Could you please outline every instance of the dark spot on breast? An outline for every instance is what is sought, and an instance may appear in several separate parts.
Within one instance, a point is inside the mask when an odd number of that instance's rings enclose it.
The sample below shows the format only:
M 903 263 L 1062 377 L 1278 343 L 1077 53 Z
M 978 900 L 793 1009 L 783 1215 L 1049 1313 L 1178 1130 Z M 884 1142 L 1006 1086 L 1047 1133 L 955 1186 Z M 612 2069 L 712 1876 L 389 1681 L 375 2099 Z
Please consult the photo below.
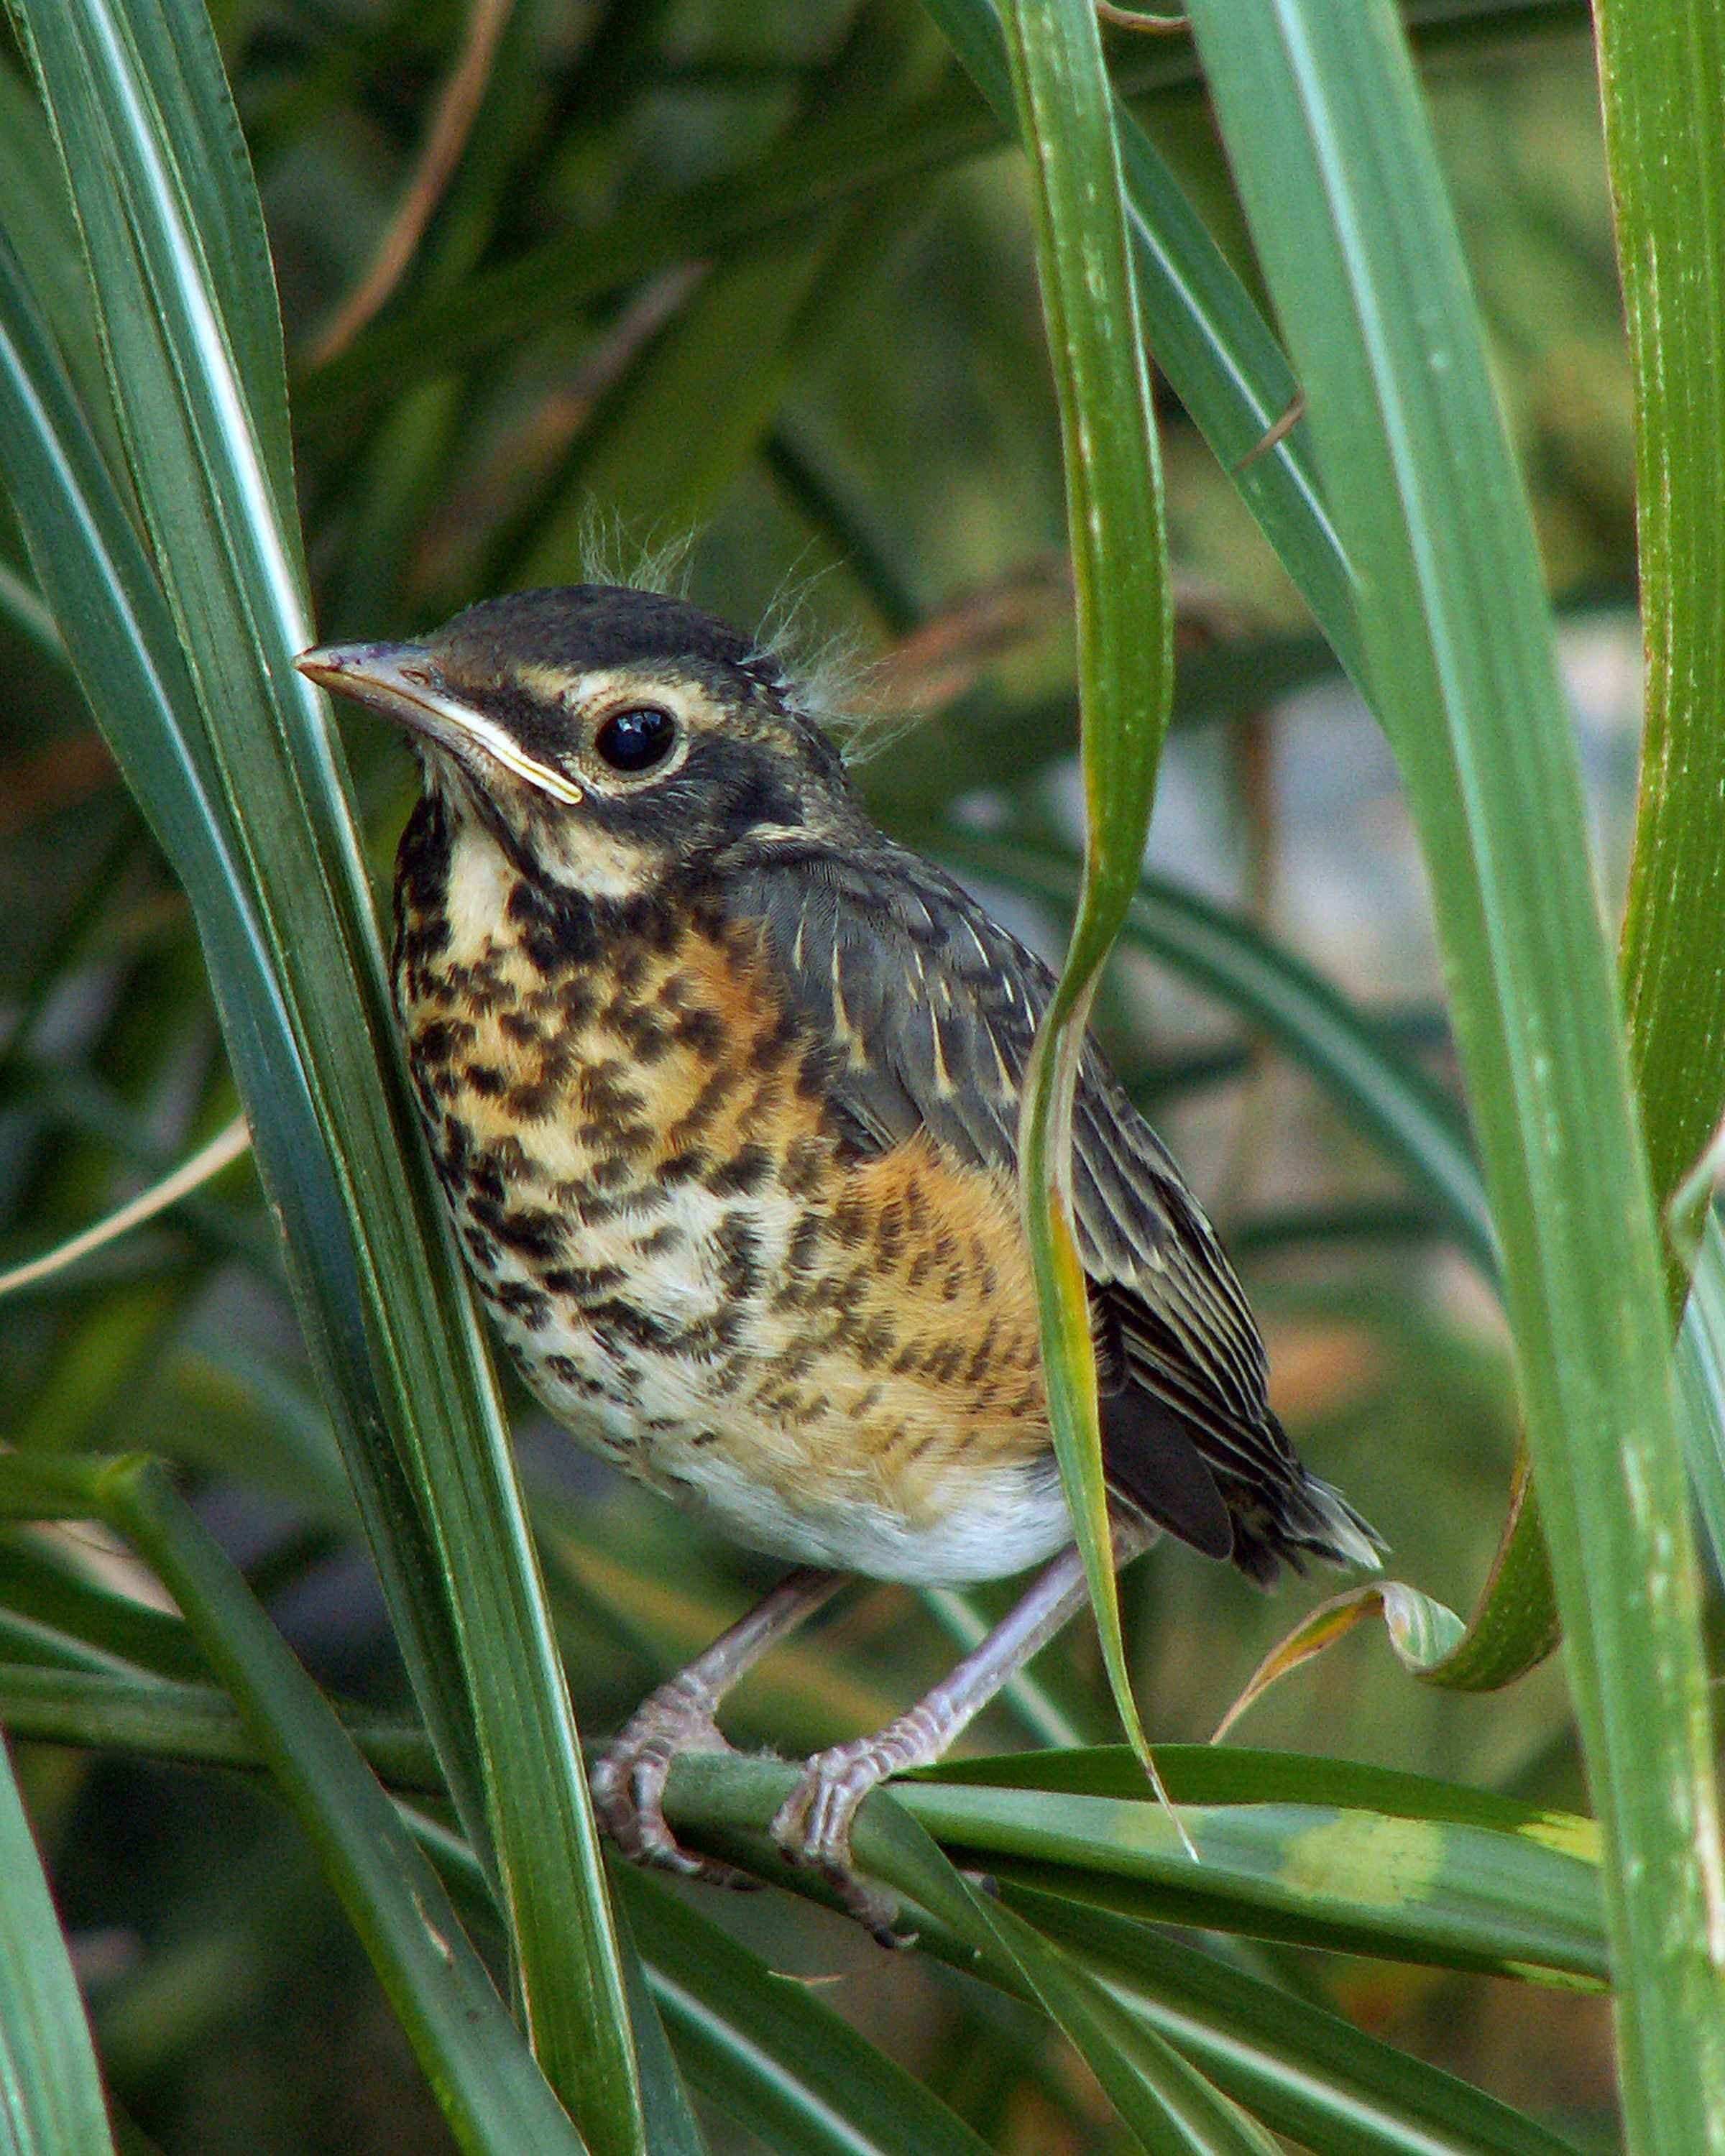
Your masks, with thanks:
M 990 1318 L 966 1368 L 965 1376 L 967 1382 L 973 1385 L 978 1383 L 990 1373 L 995 1357 L 999 1331 L 999 1321 Z
M 487 1154 L 481 1154 L 474 1160 L 469 1177 L 470 1188 L 476 1198 L 483 1200 L 492 1209 L 501 1208 L 505 1199 L 505 1186 L 501 1165 Z
M 691 1147 L 672 1154 L 663 1162 L 657 1173 L 660 1185 L 668 1187 L 700 1179 L 707 1170 L 709 1157 L 703 1148 Z
M 746 1301 L 754 1295 L 760 1283 L 762 1270 L 760 1261 L 761 1240 L 757 1230 L 745 1214 L 734 1212 L 726 1216 L 712 1239 L 720 1255 L 719 1281 L 721 1293 L 733 1301 Z
M 830 1217 L 832 1232 L 835 1239 L 846 1248 L 855 1248 L 865 1240 L 867 1226 L 866 1209 L 861 1199 L 854 1194 L 846 1194 L 833 1209 Z
M 786 1270 L 793 1276 L 806 1273 L 814 1265 L 825 1233 L 825 1224 L 819 1215 L 809 1214 L 799 1219 L 791 1235 L 787 1247 Z
M 788 1382 L 798 1381 L 808 1374 L 819 1358 L 818 1345 L 805 1336 L 799 1336 L 776 1363 L 775 1368 L 781 1377 Z
M 818 1139 L 804 1137 L 794 1140 L 786 1152 L 781 1171 L 782 1185 L 793 1197 L 807 1198 L 819 1195 L 830 1157 L 828 1148 Z
M 698 1007 L 680 1013 L 673 1021 L 670 1030 L 675 1042 L 703 1060 L 711 1061 L 718 1056 L 725 1044 L 725 1030 L 717 1013 L 704 1007 Z
M 574 892 L 552 892 L 525 878 L 517 882 L 507 901 L 506 915 L 520 931 L 522 944 L 531 963 L 544 974 L 593 963 L 599 955 L 600 942 L 592 901 Z
M 489 1292 L 493 1301 L 530 1331 L 542 1330 L 551 1318 L 550 1298 L 539 1290 L 522 1282 L 501 1282 L 490 1286 Z
M 967 1349 L 963 1342 L 950 1342 L 924 1359 L 924 1374 L 936 1383 L 944 1385 L 952 1383 L 967 1358 Z
M 582 1067 L 575 1076 L 575 1089 L 587 1113 L 595 1120 L 619 1120 L 639 1112 L 644 1104 L 640 1091 L 626 1083 L 629 1067 L 618 1058 L 608 1058 Z
M 511 1089 L 505 1098 L 510 1111 L 527 1122 L 542 1122 L 550 1118 L 558 1106 L 562 1096 L 557 1088 L 542 1079 L 525 1081 Z
M 906 1228 L 913 1240 L 921 1236 L 927 1228 L 928 1221 L 928 1204 L 922 1178 L 915 1173 L 906 1176 L 901 1192 Z
M 434 1021 L 418 1029 L 411 1038 L 412 1055 L 430 1064 L 447 1061 L 457 1050 L 470 1045 L 475 1037 L 473 1025 L 454 1019 Z
M 778 1069 L 785 1060 L 795 1045 L 799 1028 L 794 1019 L 788 1014 L 781 1016 L 773 1027 L 757 1033 L 750 1043 L 748 1060 L 757 1072 L 766 1073 Z
M 709 1075 L 689 1109 L 672 1127 L 668 1135 L 675 1146 L 682 1147 L 691 1139 L 699 1135 L 716 1116 L 724 1102 L 729 1089 L 729 1075 L 721 1069 Z
M 565 1236 L 564 1224 L 557 1214 L 541 1209 L 524 1208 L 509 1212 L 487 1206 L 480 1216 L 484 1224 L 491 1229 L 500 1240 L 526 1259 L 542 1261 L 556 1255 L 562 1249 Z
M 471 1091 L 485 1098 L 497 1098 L 505 1091 L 506 1083 L 505 1073 L 495 1065 L 470 1063 L 462 1067 L 461 1079 Z
M 608 1022 L 626 1045 L 635 1063 L 648 1068 L 661 1060 L 672 1045 L 672 1031 L 661 1017 L 648 1008 L 637 1004 L 618 1004 L 607 1014 Z
M 714 1194 L 721 1197 L 750 1194 L 760 1188 L 769 1175 L 773 1164 L 771 1157 L 763 1147 L 752 1142 L 742 1147 L 730 1160 L 716 1168 L 707 1178 L 706 1187 Z
M 875 1318 L 869 1322 L 857 1336 L 855 1352 L 860 1366 L 866 1369 L 877 1368 L 893 1354 L 898 1345 L 896 1331 L 883 1318 Z
M 568 1266 L 548 1268 L 542 1276 L 544 1286 L 553 1293 L 568 1296 L 581 1302 L 606 1294 L 624 1283 L 627 1276 L 623 1268 L 610 1265 L 591 1267 Z
M 588 1315 L 597 1333 L 614 1335 L 643 1350 L 661 1353 L 676 1343 L 679 1333 L 675 1325 L 634 1304 L 614 1296 L 597 1301 L 589 1306 Z

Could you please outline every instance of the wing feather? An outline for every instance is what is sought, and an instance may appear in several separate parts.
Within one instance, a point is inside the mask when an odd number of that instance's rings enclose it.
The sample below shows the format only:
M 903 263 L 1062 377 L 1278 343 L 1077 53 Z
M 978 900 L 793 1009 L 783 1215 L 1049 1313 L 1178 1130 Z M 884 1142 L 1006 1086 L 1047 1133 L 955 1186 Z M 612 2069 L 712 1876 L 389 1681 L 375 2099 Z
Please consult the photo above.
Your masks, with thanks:
M 1368 1561 L 1369 1534 L 1334 1495 L 1306 1475 L 1270 1409 L 1263 1341 L 1230 1264 L 1165 1149 L 1091 1044 L 1083 1054 L 1074 1106 L 1074 1218 L 1097 1316 L 1107 1465 L 1120 1491 L 1194 1545 L 1266 1577 L 1301 1547 Z M 812 844 L 777 844 L 726 880 L 737 914 L 759 922 L 784 988 L 817 1033 L 847 1048 L 832 1082 L 846 1118 L 885 1150 L 923 1131 L 957 1159 L 1016 1172 L 1019 1092 L 1038 1025 L 1055 989 L 1053 973 L 942 872 L 905 850 L 882 840 L 861 860 Z

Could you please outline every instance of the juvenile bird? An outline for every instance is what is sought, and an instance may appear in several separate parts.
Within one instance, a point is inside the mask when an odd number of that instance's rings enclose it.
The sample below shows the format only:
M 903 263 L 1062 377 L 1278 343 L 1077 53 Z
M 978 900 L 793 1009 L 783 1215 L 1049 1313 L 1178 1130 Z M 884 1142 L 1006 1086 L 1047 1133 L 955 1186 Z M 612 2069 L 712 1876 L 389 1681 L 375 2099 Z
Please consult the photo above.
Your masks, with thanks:
M 435 1163 L 478 1287 L 532 1390 L 577 1440 L 744 1543 L 802 1568 L 634 1714 L 593 1773 L 598 1811 L 626 1854 L 699 1876 L 739 1876 L 676 1845 L 661 1810 L 668 1763 L 681 1750 L 724 1747 L 714 1717 L 725 1691 L 850 1573 L 925 1584 L 978 1582 L 1054 1560 L 1010 1615 L 924 1700 L 884 1731 L 814 1757 L 773 1826 L 785 1854 L 821 1868 L 859 1916 L 890 1938 L 891 1907 L 851 1869 L 850 1827 L 860 1799 L 888 1774 L 932 1761 L 1086 1597 L 1047 1422 L 1035 1305 L 1015 1185 L 1019 1091 L 1053 975 L 943 873 L 886 837 L 863 813 L 806 695 L 766 648 L 674 597 L 585 584 L 482 603 L 423 640 L 314 649 L 300 669 L 405 727 L 425 778 L 398 854 L 393 978 L 409 1066 Z M 1122 1558 L 1162 1530 L 1268 1584 L 1283 1559 L 1375 1565 L 1376 1537 L 1342 1498 L 1301 1466 L 1268 1404 L 1263 1343 L 1235 1273 L 1169 1156 L 1091 1045 L 1076 1091 L 1072 1189 L 1097 1351 L 1105 1459 Z

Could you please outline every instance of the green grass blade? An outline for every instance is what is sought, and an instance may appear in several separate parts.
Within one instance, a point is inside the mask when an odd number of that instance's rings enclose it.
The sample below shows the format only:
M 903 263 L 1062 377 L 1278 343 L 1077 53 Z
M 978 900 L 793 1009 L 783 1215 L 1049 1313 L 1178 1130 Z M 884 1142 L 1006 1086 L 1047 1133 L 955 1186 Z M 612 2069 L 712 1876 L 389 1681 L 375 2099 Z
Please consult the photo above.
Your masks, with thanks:
M 1297 429 L 1262 454 L 1251 454 L 1293 404 L 1298 388 L 1286 357 L 1241 283 L 1204 228 L 1142 127 L 1118 104 L 1114 109 L 1125 203 L 1144 322 L 1158 364 L 1249 505 L 1348 672 L 1361 678 L 1351 568 L 1323 501 Z M 927 0 L 927 6 L 993 110 L 1006 117 L 1011 95 L 999 15 L 993 0 Z
M 1117 1999 L 1189 2056 L 1225 2092 L 1279 2133 L 1330 2156 L 1575 2156 L 1571 2145 L 1532 2120 L 1458 2079 L 1363 2032 L 1341 2017 L 1135 1922 L 1023 1887 L 1005 1889 L 1009 1904 L 1101 1981 Z
M 615 1877 L 662 2015 L 691 2076 L 712 2100 L 781 2156 L 984 2156 L 984 2144 L 946 2106 L 853 2030 L 819 1995 L 794 1977 L 784 1976 L 698 1912 L 639 1871 L 619 1868 Z
M 258 1104 L 254 1143 L 291 1257 L 304 1267 L 299 1306 L 338 1415 L 348 1398 L 365 1402 L 371 1363 L 360 1320 L 362 1289 L 332 1163 L 328 1164 L 312 1079 L 273 958 L 263 911 L 224 808 L 215 760 L 200 724 L 195 687 L 159 584 L 7 248 L 0 244 L 0 458 L 45 594 L 64 631 L 80 684 L 126 779 L 182 880 L 193 908 L 234 1068 L 244 1097 Z M 464 1812 L 485 1839 L 484 1790 L 465 1700 L 461 1661 L 432 1542 L 393 1450 L 352 1440 L 347 1450 L 401 1640 Z M 354 1426 L 387 1418 L 368 1401 Z
M 961 1965 L 977 1967 L 1049 2013 L 1090 2066 L 1141 2147 L 1158 2156 L 1274 2156 L 1267 2137 L 1151 2030 L 1122 2011 L 1101 1985 L 998 1901 L 979 1892 L 957 1871 L 896 1797 L 916 1795 L 916 1785 L 906 1784 L 865 1800 L 857 1817 L 853 1847 L 860 1866 L 906 1897 L 950 1935 Z M 675 1825 L 716 1834 L 729 1854 L 738 1854 L 737 1831 L 758 1837 L 796 1779 L 796 1769 L 776 1762 L 690 1754 L 673 1764 L 666 1810 Z M 799 1887 L 812 1887 L 806 1876 L 769 1859 L 775 1875 Z
M 394 1810 L 309 1676 L 300 1668 L 228 1559 L 153 1464 L 126 1460 L 81 1471 L 95 1508 L 132 1543 L 173 1594 L 241 1713 L 275 1784 L 305 1830 L 364 1943 L 461 2147 L 485 2156 L 517 2156 L 521 2149 L 578 2152 L 584 2147 L 508 2015 L 434 1876 L 398 1821 Z
M 1203 1861 L 1194 1866 L 1163 1806 L 1143 1794 L 1141 1768 L 1124 1747 L 1096 1753 L 1031 1755 L 987 1764 L 990 1782 L 944 1771 L 895 1782 L 888 1815 L 912 1817 L 962 1862 L 1063 1897 L 1152 1921 L 1285 1939 L 1298 1944 L 1563 1984 L 1602 1984 L 1609 1969 L 1592 1823 L 1517 1807 L 1468 1789 L 1273 1754 L 1224 1753 L 1224 1781 L 1189 1748 L 1162 1748 L 1169 1793 L 1191 1825 Z M 796 1770 L 775 1762 L 691 1754 L 675 1763 L 667 1789 L 666 1815 L 678 1835 L 820 1898 L 820 1887 L 773 1861 L 763 1839 L 774 1808 L 793 1784 Z M 919 1902 L 922 1890 L 880 1861 L 863 1829 L 882 1816 L 865 1804 L 858 1820 L 858 1861 Z M 1387 1786 L 1391 1809 L 1375 1801 Z
M 1149 1800 L 920 1781 L 896 1790 L 896 1798 L 956 1859 L 1079 1900 L 1166 1922 L 1251 1933 L 1450 1967 L 1603 1981 L 1607 1973 L 1596 1866 L 1535 1838 L 1462 1822 L 1409 1820 L 1335 1805 L 1265 1803 L 1205 1806 L 1181 1797 L 1168 1782 L 1200 1860 L 1194 1866 L 1168 1818 Z
M 84 1644 L 106 1666 L 126 1666 L 170 1679 L 203 1679 L 208 1670 L 181 1620 L 166 1612 L 145 1606 L 128 1594 L 95 1581 L 66 1561 L 61 1551 L 34 1537 L 0 1537 L 0 1608 Z
M 167 160 L 183 207 L 186 239 L 198 251 L 202 281 L 221 298 L 221 323 L 273 501 L 274 519 L 299 583 L 305 582 L 294 504 L 294 469 L 282 337 L 269 242 L 250 162 L 208 15 L 202 7 L 114 6 L 90 13 L 93 24 L 108 14 L 110 37 L 132 45 L 132 84 L 155 107 L 149 125 Z
M 1070 1185 L 1072 1109 L 1091 999 L 1137 880 L 1172 691 L 1172 618 L 1162 510 L 1160 467 L 1121 196 L 1120 167 L 1095 14 L 1087 0 L 1017 0 L 1005 18 L 1015 97 L 1032 179 L 1045 321 L 1060 413 L 1077 612 L 1086 834 L 1085 875 L 1067 957 L 1027 1070 L 1019 1118 L 1020 1187 L 1041 1318 L 1043 1362 L 1055 1445 L 1117 1708 L 1136 1748 L 1149 1758 L 1132 1695 L 1119 1624 L 1086 1285 L 1073 1227 Z
M 33 1740 L 93 1749 L 110 1749 L 187 1764 L 259 1768 L 265 1763 L 258 1744 L 228 1695 L 212 1683 L 192 1683 L 107 1669 L 67 1667 L 0 1658 L 0 1727 Z M 343 1727 L 368 1764 L 391 1789 L 434 1795 L 444 1792 L 433 1751 L 418 1727 L 391 1718 L 348 1709 L 337 1709 Z
M 1640 795 L 1621 956 L 1635 1071 L 1656 1200 L 1662 1206 L 1704 1147 L 1725 1107 L 1725 978 L 1713 928 L 1725 900 L 1725 824 L 1718 808 L 1725 783 L 1725 625 L 1717 601 L 1725 575 L 1725 521 L 1718 494 L 1718 445 L 1725 435 L 1725 135 L 1709 121 L 1725 96 L 1725 18 L 1706 0 L 1676 0 L 1654 9 L 1600 0 L 1597 18 L 1607 154 L 1635 393 L 1638 555 L 1645 671 Z M 1679 1255 L 1666 1251 L 1667 1290 L 1678 1307 L 1687 1284 Z
M 99 2068 L 76 1980 L 3 1744 L 0 1744 L 0 2141 L 11 2156 L 112 2156 L 113 2148 Z
M 1619 2027 L 1630 2143 L 1645 2153 L 1725 2147 L 1725 1998 L 1715 1945 L 1725 1929 L 1705 1678 L 1658 1247 L 1613 981 L 1590 876 L 1578 774 L 1523 496 L 1511 465 L 1425 114 L 1399 33 L 1388 8 L 1198 0 L 1193 20 L 1245 202 L 1306 388 L 1327 499 L 1357 557 L 1373 565 L 1361 630 L 1376 700 L 1399 755 L 1420 834 L 1455 998 L 1457 1035 L 1500 1238 L 1525 1412 L 1591 1784 L 1609 1850 L 1606 1900 L 1623 2002 Z
M 237 211 L 208 238 L 199 197 L 204 186 L 249 187 L 235 136 L 208 133 L 226 96 L 208 36 L 152 0 L 83 0 L 70 8 L 32 0 L 23 10 L 88 253 L 117 410 L 164 589 L 193 664 L 202 749 L 239 849 L 340 1193 L 343 1249 L 301 1280 L 317 1310 L 312 1330 L 344 1342 L 331 1402 L 368 1446 L 389 1431 L 435 1538 L 466 1676 L 524 2002 L 547 2070 L 602 2148 L 638 2150 L 644 2141 L 623 1979 L 567 1691 L 478 1329 L 403 1098 L 363 868 L 325 714 L 290 670 L 290 654 L 309 640 L 294 543 L 280 523 L 267 411 L 261 430 L 248 410 L 246 368 L 263 366 L 275 317 L 266 279 L 244 270 L 246 218 Z M 259 1140 L 277 1191 L 301 1163 Z M 243 316 L 265 309 L 269 324 L 229 325 L 228 303 Z M 253 1094 L 248 1107 L 262 1122 L 273 1102 Z M 223 267 L 235 275 L 231 293 L 213 282 Z
M 1678 1363 L 1684 1412 L 1684 1430 L 1690 1478 L 1716 1575 L 1725 1576 L 1725 1240 L 1716 1209 L 1709 1207 L 1678 1342 Z

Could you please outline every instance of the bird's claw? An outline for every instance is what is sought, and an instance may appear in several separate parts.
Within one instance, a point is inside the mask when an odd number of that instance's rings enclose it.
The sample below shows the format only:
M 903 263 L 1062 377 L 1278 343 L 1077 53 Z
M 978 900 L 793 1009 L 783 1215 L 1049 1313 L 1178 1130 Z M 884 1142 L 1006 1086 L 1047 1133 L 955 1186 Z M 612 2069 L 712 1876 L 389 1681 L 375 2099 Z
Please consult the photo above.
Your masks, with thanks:
M 855 1815 L 865 1797 L 906 1762 L 877 1738 L 852 1741 L 814 1755 L 807 1762 L 803 1775 L 770 1824 L 769 1836 L 789 1863 L 819 1872 L 849 1912 L 884 1948 L 901 1948 L 912 1944 L 915 1935 L 898 1930 L 899 1904 L 895 1897 L 864 1881 L 855 1869 L 850 1843 Z
M 718 1728 L 708 1702 L 667 1688 L 648 1699 L 589 1770 L 589 1788 L 598 1818 L 622 1854 L 632 1861 L 726 1887 L 752 1891 L 762 1882 L 733 1866 L 686 1850 L 675 1839 L 664 1816 L 663 1799 L 670 1768 L 675 1757 L 689 1752 L 729 1751 L 732 1748 Z

